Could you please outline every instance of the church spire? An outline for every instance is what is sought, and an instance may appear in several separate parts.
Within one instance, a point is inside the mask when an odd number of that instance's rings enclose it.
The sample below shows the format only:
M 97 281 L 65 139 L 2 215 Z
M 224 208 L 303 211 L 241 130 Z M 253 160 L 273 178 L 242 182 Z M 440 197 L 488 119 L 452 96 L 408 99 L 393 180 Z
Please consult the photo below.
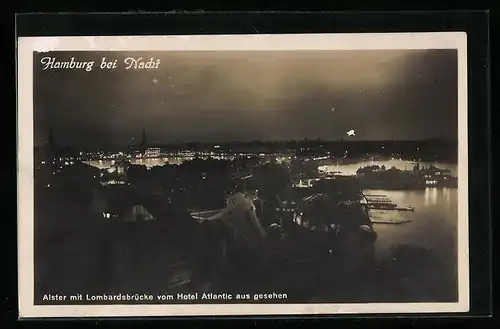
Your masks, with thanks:
M 147 129 L 143 128 L 142 133 L 142 137 L 140 147 L 141 151 L 144 152 L 148 147 L 148 143 L 146 135 L 146 130 Z
M 142 135 L 142 139 L 141 141 L 142 145 L 147 145 L 146 129 L 144 128 L 143 127 Z
M 55 140 L 53 132 L 53 128 L 51 126 L 49 129 L 49 133 L 48 140 L 49 146 L 54 147 L 55 147 Z

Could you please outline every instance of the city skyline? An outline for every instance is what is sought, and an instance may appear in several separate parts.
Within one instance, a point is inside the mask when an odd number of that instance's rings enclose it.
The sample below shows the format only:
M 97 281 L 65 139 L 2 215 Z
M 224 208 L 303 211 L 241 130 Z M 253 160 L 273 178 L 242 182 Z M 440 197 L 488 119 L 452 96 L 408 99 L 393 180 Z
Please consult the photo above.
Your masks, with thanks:
M 457 58 L 455 50 L 372 50 L 368 51 L 206 52 L 68 52 L 34 53 L 34 90 L 35 146 L 48 142 L 49 129 L 53 129 L 56 140 L 60 143 L 86 147 L 110 145 L 128 145 L 140 142 L 142 128 L 147 130 L 148 140 L 151 144 L 212 143 L 256 141 L 323 140 L 421 140 L 433 138 L 457 139 Z M 127 72 L 119 68 L 113 71 L 43 70 L 40 59 L 47 56 L 67 60 L 73 57 L 83 60 L 98 60 L 103 57 L 121 59 L 127 56 L 155 57 L 161 59 L 161 64 L 157 70 Z M 347 136 L 349 130 L 355 130 L 355 136 Z
M 132 147 L 141 148 L 145 148 L 179 147 L 189 145 L 205 146 L 210 148 L 222 146 L 240 145 L 251 145 L 255 144 L 264 145 L 273 145 L 280 144 L 284 146 L 301 145 L 311 143 L 315 144 L 323 142 L 322 146 L 334 145 L 340 143 L 344 144 L 347 143 L 363 144 L 391 143 L 426 143 L 434 141 L 447 143 L 454 142 L 458 142 L 457 139 L 442 137 L 443 136 L 418 139 L 397 140 L 390 136 L 388 138 L 377 140 L 362 140 L 351 138 L 346 133 L 346 137 L 342 136 L 339 140 L 325 140 L 320 138 L 310 139 L 306 137 L 302 139 L 280 140 L 243 140 L 221 141 L 214 140 L 202 142 L 190 141 L 186 141 L 169 143 L 155 142 L 151 143 L 148 138 L 147 129 L 144 128 L 137 132 L 137 137 L 132 137 L 132 143 L 125 144 L 105 145 L 101 145 L 95 149 L 101 149 L 102 147 L 123 148 Z M 71 147 L 82 148 L 81 146 L 68 144 L 63 140 L 59 140 L 55 137 L 53 129 L 49 128 L 48 141 L 41 145 L 35 145 L 35 147 L 43 147 L 49 145 L 57 148 L 64 147 Z M 93 149 L 92 147 L 82 147 L 86 149 Z

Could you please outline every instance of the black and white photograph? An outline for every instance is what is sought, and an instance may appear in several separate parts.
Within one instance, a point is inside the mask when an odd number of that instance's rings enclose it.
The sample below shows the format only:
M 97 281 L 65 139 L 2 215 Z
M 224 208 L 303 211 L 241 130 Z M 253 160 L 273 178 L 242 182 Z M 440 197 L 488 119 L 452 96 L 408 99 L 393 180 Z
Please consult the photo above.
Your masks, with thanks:
M 21 317 L 121 316 L 347 314 L 380 313 L 468 312 L 467 114 L 466 39 L 465 33 L 438 33 L 249 35 L 99 37 L 38 37 L 18 39 L 19 280 Z

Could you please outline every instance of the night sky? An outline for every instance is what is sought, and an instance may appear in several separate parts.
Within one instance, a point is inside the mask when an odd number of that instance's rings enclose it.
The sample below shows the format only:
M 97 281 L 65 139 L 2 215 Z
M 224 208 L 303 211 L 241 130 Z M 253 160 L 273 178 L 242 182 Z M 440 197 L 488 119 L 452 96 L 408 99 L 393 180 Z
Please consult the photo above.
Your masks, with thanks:
M 51 126 L 57 143 L 78 146 L 102 146 L 138 143 L 143 127 L 147 132 L 149 142 L 159 143 L 310 139 L 337 140 L 341 138 L 360 140 L 385 140 L 391 137 L 397 140 L 420 139 L 441 137 L 457 139 L 457 50 L 336 51 L 293 51 L 271 52 L 262 51 L 220 52 L 193 51 L 187 52 L 56 52 L 34 53 L 34 89 L 35 145 L 46 143 Z M 66 62 L 72 57 L 77 61 L 95 60 L 93 71 L 62 69 L 42 70 L 40 59 L 47 56 Z M 160 58 L 159 68 L 148 70 L 125 70 L 123 59 L 129 57 Z M 102 57 L 119 60 L 116 70 L 102 70 L 98 67 Z M 355 130 L 355 136 L 347 136 L 346 131 Z

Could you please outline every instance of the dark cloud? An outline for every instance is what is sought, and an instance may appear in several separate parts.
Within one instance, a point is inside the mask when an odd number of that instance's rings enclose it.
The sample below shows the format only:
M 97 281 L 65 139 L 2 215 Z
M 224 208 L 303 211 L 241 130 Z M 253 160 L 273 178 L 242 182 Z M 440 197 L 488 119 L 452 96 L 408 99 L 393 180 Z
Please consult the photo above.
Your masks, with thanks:
M 51 125 L 58 141 L 78 145 L 125 144 L 138 137 L 143 127 L 147 128 L 149 140 L 158 142 L 293 139 L 310 138 L 339 139 L 350 129 L 356 129 L 358 139 L 384 139 L 390 136 L 401 139 L 416 139 L 441 136 L 457 138 L 457 55 L 455 50 L 403 50 L 399 51 L 345 51 L 221 52 L 98 52 L 59 52 L 34 54 L 34 82 L 36 143 L 45 141 Z M 118 68 L 114 70 L 101 70 L 96 67 L 90 72 L 79 70 L 42 70 L 40 59 L 47 56 L 66 61 L 72 57 L 77 61 L 94 60 L 98 66 L 102 57 L 118 60 Z M 125 57 L 160 58 L 161 64 L 157 70 L 143 71 L 126 71 L 122 65 Z

